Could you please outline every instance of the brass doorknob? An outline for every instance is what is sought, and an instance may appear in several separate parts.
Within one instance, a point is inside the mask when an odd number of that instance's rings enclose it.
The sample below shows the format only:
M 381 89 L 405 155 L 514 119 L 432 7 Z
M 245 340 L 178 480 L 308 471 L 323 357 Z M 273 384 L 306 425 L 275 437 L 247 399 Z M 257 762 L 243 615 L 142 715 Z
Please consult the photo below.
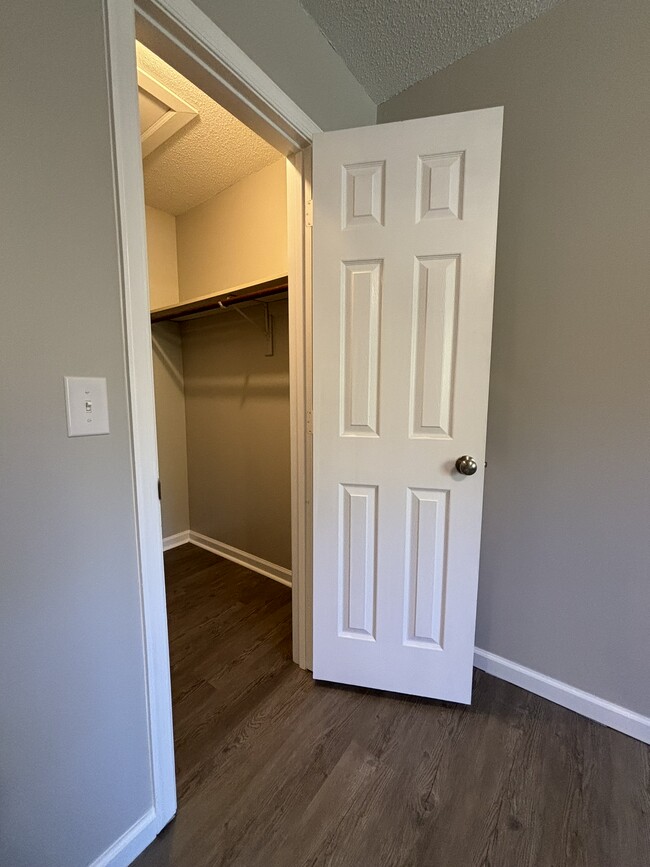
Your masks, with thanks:
M 469 455 L 465 455 L 458 458 L 455 463 L 455 466 L 458 472 L 464 475 L 470 476 L 477 472 L 477 462 Z

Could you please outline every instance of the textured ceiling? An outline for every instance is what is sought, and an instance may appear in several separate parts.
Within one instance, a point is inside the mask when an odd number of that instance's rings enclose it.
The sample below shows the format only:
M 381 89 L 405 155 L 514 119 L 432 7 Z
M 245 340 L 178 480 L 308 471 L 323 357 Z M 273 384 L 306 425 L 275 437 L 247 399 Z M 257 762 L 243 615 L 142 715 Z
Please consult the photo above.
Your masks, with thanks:
M 161 145 L 143 160 L 145 195 L 146 204 L 172 214 L 178 215 L 210 198 L 245 177 L 280 159 L 279 153 L 194 85 L 141 44 L 136 43 L 138 66 L 188 103 L 199 112 L 199 116 Z
M 380 103 L 480 47 L 497 39 L 555 6 L 563 0 L 299 0 L 304 8 L 310 13 L 334 48 L 373 100 Z

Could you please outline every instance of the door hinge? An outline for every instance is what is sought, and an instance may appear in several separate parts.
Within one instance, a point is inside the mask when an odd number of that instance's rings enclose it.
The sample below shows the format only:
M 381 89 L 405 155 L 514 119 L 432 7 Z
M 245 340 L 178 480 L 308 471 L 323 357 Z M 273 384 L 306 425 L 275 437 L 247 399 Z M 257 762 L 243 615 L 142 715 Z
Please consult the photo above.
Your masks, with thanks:
M 158 499 L 160 500 L 162 499 L 161 484 L 160 478 L 159 480 L 158 478 L 157 487 Z
M 306 428 L 309 435 L 313 435 L 313 414 L 312 410 L 307 410 L 306 415 Z
M 305 227 L 313 227 L 313 199 L 308 199 L 305 204 Z

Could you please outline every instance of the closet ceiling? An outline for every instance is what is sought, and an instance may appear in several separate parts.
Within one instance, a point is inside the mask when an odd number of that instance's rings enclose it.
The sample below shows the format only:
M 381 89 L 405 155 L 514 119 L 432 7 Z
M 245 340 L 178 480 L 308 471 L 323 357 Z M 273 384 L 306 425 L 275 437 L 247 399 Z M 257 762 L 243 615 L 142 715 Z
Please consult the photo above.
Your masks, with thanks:
M 199 113 L 143 159 L 145 198 L 147 204 L 174 215 L 178 215 L 214 196 L 246 176 L 258 171 L 281 158 L 280 154 L 233 116 L 143 45 L 136 43 L 138 67 L 190 105 Z M 148 115 L 151 105 L 140 95 L 141 113 Z
M 506 34 L 552 8 L 563 0 L 398 0 L 300 0 L 301 4 L 316 21 L 321 30 L 356 78 L 375 102 L 380 103 L 466 55 Z

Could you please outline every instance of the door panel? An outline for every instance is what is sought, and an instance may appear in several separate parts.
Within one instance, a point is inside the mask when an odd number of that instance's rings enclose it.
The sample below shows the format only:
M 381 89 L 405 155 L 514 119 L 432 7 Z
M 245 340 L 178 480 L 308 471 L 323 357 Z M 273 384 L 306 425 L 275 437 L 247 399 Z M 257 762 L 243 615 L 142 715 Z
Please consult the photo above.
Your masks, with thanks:
M 416 267 L 418 272 L 414 281 L 413 298 L 411 392 L 411 437 L 450 437 L 452 385 L 455 362 L 456 314 L 459 272 L 457 255 L 447 256 L 418 257 Z
M 465 702 L 470 701 L 482 501 L 502 116 L 500 108 L 319 135 L 314 142 L 314 672 L 315 678 Z M 479 470 L 470 477 L 455 470 L 456 458 L 467 453 L 475 458 Z
M 408 645 L 443 648 L 443 621 L 445 582 L 445 562 L 448 491 L 441 491 L 421 489 L 409 489 L 407 509 L 407 548 L 404 643 Z
M 344 263 L 345 274 L 342 281 L 341 318 L 344 335 L 341 356 L 341 395 L 343 403 L 341 415 L 341 436 L 377 436 L 379 369 L 379 323 L 381 303 L 381 261 L 367 262 Z
M 339 485 L 340 495 L 339 513 L 341 517 L 340 536 L 340 549 L 342 561 L 339 566 L 339 572 L 342 582 L 338 595 L 339 619 L 339 634 L 350 637 L 375 640 L 375 610 L 376 568 L 375 557 L 377 538 L 376 509 L 376 486 Z

